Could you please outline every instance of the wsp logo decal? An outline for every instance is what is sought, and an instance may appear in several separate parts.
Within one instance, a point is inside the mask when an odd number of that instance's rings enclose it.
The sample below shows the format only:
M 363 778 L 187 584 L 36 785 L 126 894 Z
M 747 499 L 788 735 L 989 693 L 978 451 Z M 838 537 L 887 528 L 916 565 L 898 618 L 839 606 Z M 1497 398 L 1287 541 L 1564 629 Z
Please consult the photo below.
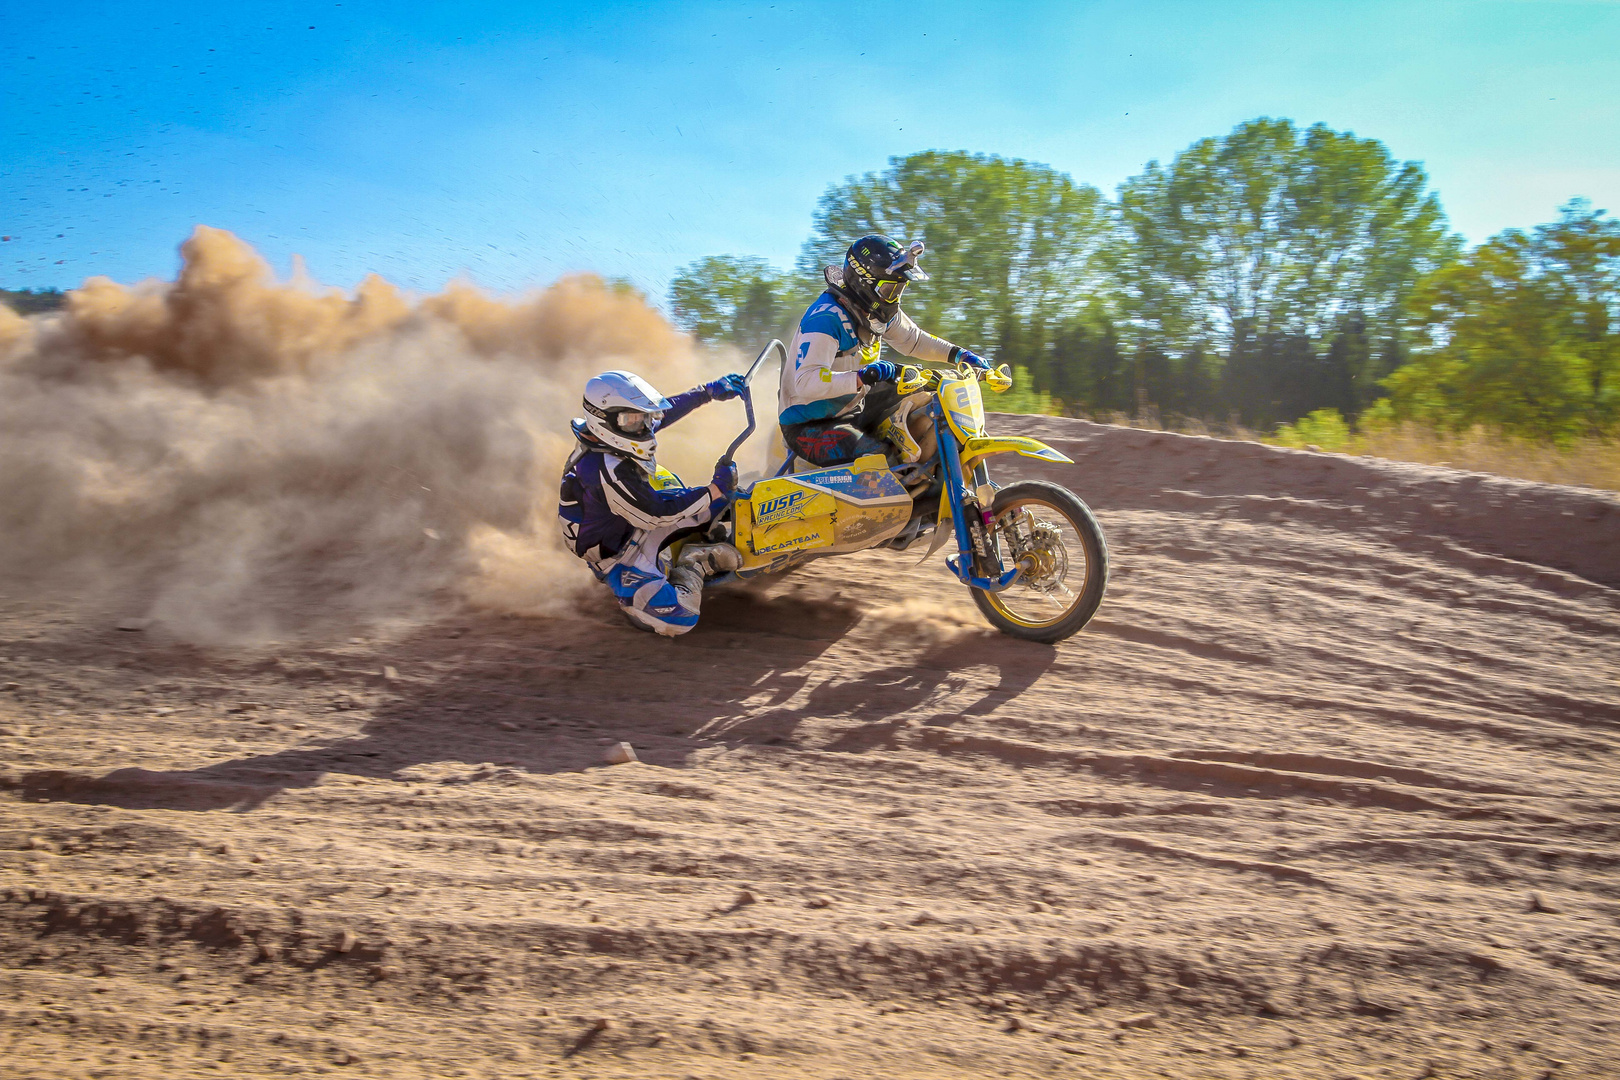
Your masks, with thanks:
M 756 515 L 756 523 L 763 524 L 792 519 L 797 516 L 802 516 L 802 504 L 813 496 L 810 492 L 800 489 L 796 489 L 767 501 L 760 505 Z

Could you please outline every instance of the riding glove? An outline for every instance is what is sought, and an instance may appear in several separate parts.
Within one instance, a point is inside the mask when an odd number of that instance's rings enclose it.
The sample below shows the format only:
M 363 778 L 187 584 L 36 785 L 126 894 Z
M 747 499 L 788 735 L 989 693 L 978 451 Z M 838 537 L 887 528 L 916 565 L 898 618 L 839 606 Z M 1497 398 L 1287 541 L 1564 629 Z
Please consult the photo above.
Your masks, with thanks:
M 735 489 L 737 485 L 737 469 L 734 463 L 726 462 L 716 466 L 712 481 L 713 485 L 725 496 Z
M 858 374 L 861 382 L 869 386 L 882 382 L 895 382 L 899 376 L 899 368 L 894 362 L 886 360 L 878 360 L 859 369 Z
M 732 373 L 705 384 L 701 387 L 707 392 L 711 401 L 721 401 L 733 399 L 740 396 L 746 387 L 746 380 L 741 374 Z

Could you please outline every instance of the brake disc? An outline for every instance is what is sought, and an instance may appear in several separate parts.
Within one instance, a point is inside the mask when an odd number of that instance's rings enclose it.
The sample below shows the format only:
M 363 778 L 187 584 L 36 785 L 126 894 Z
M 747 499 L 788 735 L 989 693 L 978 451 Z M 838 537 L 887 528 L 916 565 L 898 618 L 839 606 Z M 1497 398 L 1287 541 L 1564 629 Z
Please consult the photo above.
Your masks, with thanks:
M 1050 522 L 1036 522 L 1031 529 L 1031 541 L 1028 552 L 1035 557 L 1036 565 L 1032 573 L 1026 575 L 1021 581 L 1025 586 L 1040 592 L 1053 592 L 1060 586 L 1067 573 L 1067 553 L 1059 528 Z

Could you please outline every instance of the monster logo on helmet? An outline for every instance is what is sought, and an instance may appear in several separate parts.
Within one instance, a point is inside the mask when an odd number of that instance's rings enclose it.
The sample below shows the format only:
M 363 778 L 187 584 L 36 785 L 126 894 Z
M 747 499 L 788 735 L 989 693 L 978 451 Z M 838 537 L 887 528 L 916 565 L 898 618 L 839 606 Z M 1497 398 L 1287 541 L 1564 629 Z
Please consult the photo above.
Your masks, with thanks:
M 889 236 L 874 234 L 860 238 L 849 247 L 842 267 L 827 267 L 827 282 L 866 319 L 874 332 L 879 332 L 898 314 L 901 297 L 908 282 L 928 280 L 928 276 L 917 264 L 925 249 L 923 240 L 914 240 L 904 248 Z

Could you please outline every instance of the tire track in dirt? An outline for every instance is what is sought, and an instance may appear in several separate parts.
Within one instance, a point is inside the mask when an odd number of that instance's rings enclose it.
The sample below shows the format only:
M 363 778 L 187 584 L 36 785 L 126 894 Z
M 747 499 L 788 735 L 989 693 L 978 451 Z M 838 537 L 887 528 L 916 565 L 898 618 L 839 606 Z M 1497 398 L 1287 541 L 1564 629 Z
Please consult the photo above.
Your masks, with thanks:
M 284 642 L 259 653 L 201 650 L 17 604 L 1 606 L 0 693 L 0 1061 L 27 1061 L 38 1077 L 260 1075 L 327 1070 L 374 1076 L 951 1076 L 1220 1077 L 1620 1075 L 1620 621 L 1611 497 L 1434 470 L 1036 418 L 1001 425 L 1058 435 L 1079 466 L 1040 475 L 1069 483 L 1098 510 L 1115 558 L 1114 585 L 1093 628 L 1055 649 L 988 634 L 940 570 L 873 553 L 805 569 L 758 591 L 709 597 L 700 631 L 673 644 L 628 631 L 597 598 L 552 619 L 497 619 L 462 611 L 345 641 Z M 605 744 L 632 741 L 642 763 L 601 767 Z

